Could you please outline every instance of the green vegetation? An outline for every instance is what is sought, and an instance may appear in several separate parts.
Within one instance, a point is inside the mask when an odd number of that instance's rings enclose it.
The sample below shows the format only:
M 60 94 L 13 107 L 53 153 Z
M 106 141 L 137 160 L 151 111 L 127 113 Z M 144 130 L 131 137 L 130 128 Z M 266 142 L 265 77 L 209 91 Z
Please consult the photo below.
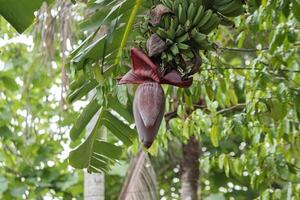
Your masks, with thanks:
M 0 199 L 41 199 L 45 198 L 82 199 L 82 171 L 71 168 L 86 169 L 90 172 L 106 172 L 106 199 L 116 199 L 124 181 L 131 155 L 136 155 L 141 147 L 134 124 L 132 109 L 136 85 L 118 85 L 117 79 L 127 73 L 131 64 L 130 48 L 136 47 L 149 54 L 148 39 L 154 34 L 158 35 L 163 48 L 151 57 L 159 65 L 161 70 L 177 70 L 181 81 L 193 79 L 193 84 L 187 88 L 180 88 L 165 84 L 161 85 L 165 94 L 165 115 L 153 145 L 147 151 L 152 155 L 151 160 L 157 175 L 160 197 L 167 199 L 180 199 L 182 160 L 182 145 L 192 137 L 201 145 L 199 186 L 202 199 L 300 199 L 300 53 L 300 0 L 213 0 L 151 0 L 94 0 L 73 2 L 33 0 L 29 2 L 0 0 L 0 40 Z M 160 4 L 170 9 L 162 15 L 158 24 L 149 25 L 149 10 Z M 89 137 L 85 137 L 85 128 L 97 112 L 96 122 Z M 192 62 L 201 57 L 202 64 L 196 71 Z

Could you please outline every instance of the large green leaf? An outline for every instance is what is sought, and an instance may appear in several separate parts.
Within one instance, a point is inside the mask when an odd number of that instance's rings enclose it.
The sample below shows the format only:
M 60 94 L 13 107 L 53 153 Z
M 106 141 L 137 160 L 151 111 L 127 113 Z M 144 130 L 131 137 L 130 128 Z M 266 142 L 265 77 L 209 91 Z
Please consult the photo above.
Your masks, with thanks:
M 74 125 L 71 129 L 70 132 L 70 136 L 72 140 L 74 140 L 78 139 L 79 136 L 86 126 L 90 121 L 95 114 L 100 108 L 101 107 L 97 101 L 97 98 L 93 98 L 93 99 L 87 106 L 83 111 L 76 121 Z
M 38 10 L 44 1 L 45 0 L 29 0 L 31 1 L 25 0 L 0 0 L 0 14 L 20 33 L 24 32 L 28 27 L 32 24 L 35 17 L 34 12 Z M 47 0 L 48 4 L 54 0 Z
M 113 144 L 99 140 L 98 138 L 99 132 L 104 129 L 101 129 L 103 125 L 113 132 L 112 133 L 127 145 L 132 144 L 132 140 L 135 136 L 135 131 L 131 129 L 126 125 L 118 119 L 111 114 L 108 110 L 101 108 L 99 114 L 97 122 L 94 127 L 90 134 L 83 143 L 70 152 L 69 159 L 70 164 L 74 167 L 80 169 L 87 168 L 90 172 L 107 171 L 109 170 L 111 165 L 115 163 L 116 160 L 120 159 L 124 146 L 117 146 Z

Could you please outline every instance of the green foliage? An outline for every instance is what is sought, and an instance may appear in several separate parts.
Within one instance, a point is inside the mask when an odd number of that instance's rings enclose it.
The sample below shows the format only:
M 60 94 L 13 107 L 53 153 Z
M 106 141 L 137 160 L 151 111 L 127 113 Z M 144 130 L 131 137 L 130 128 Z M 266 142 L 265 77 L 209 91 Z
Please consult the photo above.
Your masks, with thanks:
M 36 46 L 33 46 L 32 41 L 29 35 L 25 35 L 19 36 L 1 17 L 0 25 L 0 102 L 0 199 L 42 199 L 46 197 L 67 199 L 76 198 L 82 198 L 82 172 L 71 170 L 65 157 L 67 153 L 65 148 L 68 142 L 68 138 L 62 131 L 70 127 L 69 120 L 74 120 L 76 115 L 71 109 L 62 111 L 59 103 L 60 73 L 61 69 L 57 68 L 50 64 L 44 62 L 44 58 Z M 12 4 L 11 0 L 2 4 L 3 0 L 0 4 L 0 11 L 3 5 Z M 60 59 L 57 59 L 56 65 L 61 65 Z
M 0 14 L 20 33 L 24 32 L 32 23 L 35 17 L 34 14 L 40 7 L 44 1 L 43 0 L 33 0 L 29 1 L 23 0 L 11 0 L 9 1 L 5 0 L 1 0 L 0 3 Z M 45 1 L 49 4 L 54 0 L 45 0 Z
M 99 137 L 98 133 L 102 126 L 106 127 L 110 132 L 124 144 L 123 148 L 132 144 L 136 136 L 136 131 L 131 129 L 129 126 L 133 121 L 132 113 L 127 109 L 132 106 L 128 99 L 126 90 L 119 90 L 115 91 L 116 83 L 110 81 L 116 69 L 121 63 L 124 48 L 128 39 L 136 16 L 141 5 L 141 0 L 135 1 L 113 1 L 109 3 L 106 1 L 101 2 L 91 1 L 88 5 L 91 10 L 97 9 L 92 16 L 80 24 L 83 29 L 92 31 L 89 37 L 71 54 L 70 64 L 70 70 L 75 72 L 75 77 L 80 77 L 83 73 L 87 80 L 97 80 L 97 83 L 87 89 L 82 89 L 86 81 L 80 84 L 81 78 L 78 79 L 79 84 L 74 83 L 72 87 L 72 91 L 68 97 L 70 101 L 78 100 L 86 95 L 93 89 L 97 91 L 96 96 L 79 117 L 77 121 L 72 128 L 70 133 L 72 141 L 76 141 L 87 124 L 95 114 L 102 107 L 98 117 L 98 121 L 89 137 L 81 144 L 70 153 L 70 161 L 71 165 L 77 168 L 87 168 L 92 172 L 101 170 L 107 171 L 116 159 L 120 158 L 122 152 L 121 147 L 106 143 L 109 150 L 107 155 L 97 147 Z M 112 154 L 116 148 L 121 152 L 116 158 Z M 107 31 L 100 29 L 101 24 L 107 26 Z M 85 155 L 85 160 L 83 161 L 78 155 Z M 123 117 L 124 121 L 120 121 L 119 117 Z M 101 157 L 95 158 L 95 153 Z M 112 113 L 117 113 L 117 117 Z
M 202 143 L 201 170 L 201 193 L 204 199 L 228 199 L 232 196 L 236 199 L 299 199 L 300 161 L 300 65 L 299 0 L 249 0 L 245 6 L 246 14 L 220 23 L 228 26 L 219 26 L 217 31 L 208 35 L 210 40 L 216 42 L 217 46 L 215 50 L 201 52 L 203 63 L 199 72 L 195 74 L 193 86 L 187 89 L 180 89 L 168 86 L 163 86 L 167 97 L 166 111 L 174 117 L 163 122 L 157 139 L 149 151 L 152 155 L 156 155 L 160 185 L 165 191 L 170 191 L 170 180 L 178 177 L 180 157 L 174 155 L 179 145 L 193 135 Z M 124 156 L 127 148 L 132 145 L 132 149 L 138 149 L 134 130 L 130 128 L 133 123 L 131 110 L 132 98 L 135 87 L 118 88 L 115 78 L 125 73 L 129 62 L 128 49 L 140 43 L 142 36 L 136 23 L 151 4 L 160 2 L 120 0 L 108 1 L 92 1 L 88 3 L 88 10 L 93 13 L 80 24 L 81 30 L 75 31 L 85 31 L 90 35 L 71 53 L 69 69 L 75 82 L 70 85 L 69 103 L 84 99 L 90 91 L 95 90 L 95 97 L 92 101 L 93 110 L 83 110 L 76 121 L 73 112 L 61 113 L 53 99 L 46 98 L 52 85 L 59 84 L 48 77 L 57 76 L 58 72 L 38 67 L 42 60 L 37 52 L 28 52 L 27 48 L 13 45 L 3 47 L 1 59 L 5 64 L 5 70 L 0 70 L 0 134 L 1 140 L 0 163 L 4 165 L 0 170 L 0 195 L 6 199 L 26 197 L 32 199 L 41 197 L 48 193 L 64 198 L 80 196 L 81 189 L 78 184 L 82 176 L 70 174 L 67 169 L 67 163 L 53 156 L 64 150 L 61 143 L 67 141 L 64 135 L 54 136 L 51 126 L 51 116 L 61 116 L 60 124 L 64 132 L 70 121 L 76 122 L 71 131 L 72 147 L 77 146 L 70 152 L 69 163 L 77 168 L 88 168 L 90 172 L 107 171 L 120 159 Z M 12 21 L 8 16 L 9 9 L 3 10 L 5 4 L 0 1 L 0 12 L 19 31 L 23 31 L 33 20 L 32 14 L 39 4 L 30 3 L 34 8 L 23 17 L 18 17 Z M 97 112 L 99 113 L 96 124 L 91 134 L 80 144 L 85 126 Z M 175 181 L 173 192 L 166 192 L 162 196 L 178 198 L 179 183 Z M 1 20 L 1 30 L 11 37 L 12 33 Z M 219 12 L 229 9 L 220 5 L 215 8 Z M 104 127 L 109 132 L 103 142 Z M 102 24 L 106 26 L 106 32 L 99 28 Z M 212 1 L 203 1 L 208 8 Z M 48 165 L 49 160 L 54 161 L 56 165 Z M 178 52 L 176 48 L 171 48 L 174 55 Z M 111 179 L 112 183 L 117 183 L 117 179 Z M 22 10 L 16 14 L 25 14 Z
M 178 117 L 169 121 L 169 134 L 161 132 L 163 139 L 171 141 L 170 134 L 184 141 L 191 135 L 195 135 L 201 142 L 203 153 L 201 160 L 202 177 L 201 175 L 202 190 L 201 194 L 209 199 L 219 195 L 226 199 L 233 197 L 237 199 L 299 199 L 299 175 L 300 171 L 299 148 L 299 102 L 298 98 L 300 86 L 299 81 L 300 68 L 299 57 L 299 23 L 294 12 L 292 1 L 262 1 L 262 5 L 255 9 L 249 7 L 250 15 L 242 16 L 234 19 L 236 29 L 220 27 L 216 34 L 211 35 L 211 39 L 216 40 L 219 45 L 219 50 L 203 54 L 204 62 L 200 73 L 196 75 L 194 84 L 188 91 L 176 90 L 176 100 L 180 102 L 178 108 L 170 102 L 170 111 L 177 109 Z M 200 108 L 199 99 L 204 99 L 206 107 Z M 174 94 L 174 89 L 165 88 L 169 95 Z M 281 9 L 285 2 L 288 6 L 285 10 Z M 184 94 L 194 94 L 187 98 Z M 187 117 L 184 113 L 189 113 Z

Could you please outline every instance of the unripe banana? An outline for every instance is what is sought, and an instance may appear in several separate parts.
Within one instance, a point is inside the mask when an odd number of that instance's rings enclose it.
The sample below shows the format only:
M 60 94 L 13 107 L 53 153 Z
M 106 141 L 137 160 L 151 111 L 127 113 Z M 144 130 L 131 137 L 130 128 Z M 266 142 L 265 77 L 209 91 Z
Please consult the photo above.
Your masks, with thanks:
M 193 20 L 196 14 L 197 10 L 194 3 L 192 3 L 194 2 L 190 3 L 187 14 L 188 17 L 187 17 L 190 21 L 194 21 Z
M 207 10 L 205 13 L 203 18 L 202 18 L 197 26 L 197 28 L 201 29 L 201 27 L 203 27 L 211 18 L 212 14 L 212 10 Z
M 213 7 L 215 8 L 226 5 L 230 3 L 232 3 L 230 2 L 234 0 L 214 0 L 214 4 Z
M 187 32 L 191 29 L 192 25 L 192 22 L 189 20 L 187 20 L 185 24 L 185 31 Z
M 196 44 L 200 44 L 203 43 L 206 39 L 207 41 L 207 36 L 205 34 L 201 33 L 194 29 L 191 33 L 193 40 L 194 40 L 198 43 Z
M 172 7 L 172 9 L 177 16 L 180 16 L 178 15 L 179 5 L 179 0 L 174 0 Z
M 239 7 L 239 8 L 235 10 L 232 12 L 224 14 L 224 16 L 231 17 L 235 17 L 240 15 L 244 13 L 245 11 L 246 10 L 242 7 Z
M 204 10 L 205 11 L 203 6 L 201 5 L 198 9 L 196 14 L 193 20 L 193 26 L 194 26 L 198 25 L 204 14 Z
M 159 27 L 156 31 L 156 32 L 160 37 L 164 39 L 168 38 L 168 36 L 167 32 L 163 29 Z
M 185 34 L 177 38 L 176 39 L 175 41 L 179 43 L 182 43 L 188 41 L 190 38 L 188 33 L 185 33 Z
M 170 17 L 169 16 L 165 16 L 163 17 L 164 25 L 164 29 L 167 30 L 169 29 L 170 25 Z
M 178 53 L 179 55 L 179 50 L 176 43 L 174 44 L 170 47 L 170 50 L 175 57 Z
M 177 37 L 182 36 L 185 32 L 184 27 L 183 29 L 182 25 L 179 25 L 177 28 L 175 36 Z
M 183 26 L 185 24 L 186 20 L 186 13 L 183 9 L 183 8 L 182 4 L 179 4 L 178 11 L 178 17 L 179 21 Z
M 185 13 L 187 18 L 188 7 L 188 3 L 187 0 L 180 0 L 180 2 L 182 5 L 183 10 Z
M 220 18 L 215 14 L 212 14 L 211 19 L 201 28 L 200 29 L 201 32 L 207 34 L 211 32 L 211 30 L 212 30 L 218 26 L 220 22 Z
M 169 8 L 172 9 L 172 4 L 174 3 L 170 0 L 161 0 L 162 3 Z
M 172 40 L 175 38 L 175 31 L 176 31 L 175 27 L 176 29 L 175 25 L 175 21 L 172 17 L 170 24 L 170 26 L 167 32 L 168 38 Z
M 190 46 L 186 44 L 182 43 L 178 43 L 177 45 L 179 49 L 186 50 L 190 48 Z
M 221 13 L 225 15 L 229 13 L 233 12 L 243 6 L 242 5 L 242 4 L 240 0 L 232 0 L 231 2 L 222 6 L 220 6 L 216 7 L 216 11 L 217 10 Z

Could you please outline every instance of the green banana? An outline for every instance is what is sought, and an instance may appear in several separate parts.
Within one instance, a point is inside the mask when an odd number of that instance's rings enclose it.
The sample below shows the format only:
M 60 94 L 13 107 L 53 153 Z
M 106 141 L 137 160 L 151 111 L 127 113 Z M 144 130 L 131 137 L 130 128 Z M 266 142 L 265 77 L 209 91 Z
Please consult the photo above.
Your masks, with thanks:
M 224 16 L 231 17 L 235 17 L 240 15 L 244 13 L 245 11 L 246 10 L 242 7 L 239 7 L 239 8 L 235 10 L 232 12 L 224 14 Z
M 178 43 L 177 45 L 179 49 L 184 50 L 186 50 L 190 48 L 190 46 L 186 44 L 182 43 Z
M 164 26 L 165 31 L 166 30 L 170 28 L 170 17 L 169 16 L 165 16 L 164 18 L 163 16 Z
M 184 25 L 186 21 L 186 16 L 187 18 L 186 13 L 183 9 L 182 4 L 179 4 L 178 11 L 178 16 L 179 22 L 183 25 Z
M 198 9 L 198 10 L 193 20 L 193 26 L 194 26 L 198 25 L 204 14 L 204 10 L 205 11 L 203 6 L 201 5 Z
M 201 29 L 206 23 L 210 20 L 213 13 L 212 10 L 207 10 L 204 15 L 204 16 L 201 20 L 197 26 L 197 28 Z
M 192 22 L 189 20 L 187 20 L 185 24 L 185 31 L 188 32 L 192 26 Z
M 161 0 L 162 3 L 167 7 L 171 9 L 172 9 L 172 4 L 174 3 L 170 0 Z
M 190 3 L 194 3 L 194 5 L 197 9 L 198 8 L 201 6 L 201 1 L 197 0 L 190 0 Z
M 176 39 L 175 41 L 179 43 L 182 43 L 189 40 L 190 38 L 188 33 L 185 33 L 185 34 L 177 38 Z
M 212 49 L 212 44 L 208 41 L 207 37 L 208 36 L 202 33 L 198 32 L 196 32 L 198 31 L 194 29 L 191 33 L 194 41 L 198 44 L 198 48 L 203 50 L 207 50 Z
M 180 2 L 182 5 L 183 10 L 185 13 L 187 17 L 188 8 L 188 4 L 187 0 L 180 0 Z
M 174 16 L 176 17 L 173 17 L 174 23 L 174 27 L 176 31 L 177 29 L 177 28 L 179 25 L 178 17 Z
M 170 39 L 166 39 L 166 45 L 169 46 L 173 44 L 174 42 L 174 41 Z
M 211 17 L 211 19 L 201 28 L 200 29 L 201 32 L 207 34 L 211 32 L 211 30 L 212 30 L 219 25 L 220 21 L 220 18 L 215 14 L 214 13 Z
M 167 32 L 168 38 L 172 40 L 175 38 L 175 33 L 176 29 L 175 25 L 175 21 L 172 17 L 170 24 L 170 26 Z
M 178 16 L 179 8 L 179 0 L 175 0 L 172 5 L 172 9 L 177 16 Z
M 177 28 L 175 36 L 177 37 L 182 36 L 185 32 L 184 27 L 183 29 L 182 25 L 179 25 Z
M 215 8 L 229 4 L 231 1 L 234 1 L 232 0 L 215 0 L 214 3 L 213 7 Z
M 196 14 L 197 10 L 194 3 L 192 3 L 194 2 L 190 3 L 187 13 L 187 14 L 188 17 L 187 17 L 190 21 L 194 21 L 193 20 Z
M 173 60 L 173 55 L 172 55 L 169 53 L 167 53 L 167 62 L 169 62 Z
M 167 32 L 163 29 L 159 27 L 156 31 L 157 34 L 163 39 L 169 38 L 168 37 L 168 36 Z
M 191 33 L 192 35 L 193 40 L 196 42 L 198 43 L 196 44 L 201 44 L 205 41 L 207 40 L 207 35 L 204 34 L 199 32 L 198 31 L 194 29 Z
M 177 46 L 177 44 L 173 44 L 170 48 L 171 53 L 175 56 L 178 54 L 179 54 L 179 50 Z
M 225 14 L 230 13 L 238 9 L 238 8 L 242 7 L 242 3 L 238 0 L 232 0 L 231 2 L 222 6 L 220 6 L 216 7 L 216 11 L 217 10 L 221 13 L 225 15 Z

